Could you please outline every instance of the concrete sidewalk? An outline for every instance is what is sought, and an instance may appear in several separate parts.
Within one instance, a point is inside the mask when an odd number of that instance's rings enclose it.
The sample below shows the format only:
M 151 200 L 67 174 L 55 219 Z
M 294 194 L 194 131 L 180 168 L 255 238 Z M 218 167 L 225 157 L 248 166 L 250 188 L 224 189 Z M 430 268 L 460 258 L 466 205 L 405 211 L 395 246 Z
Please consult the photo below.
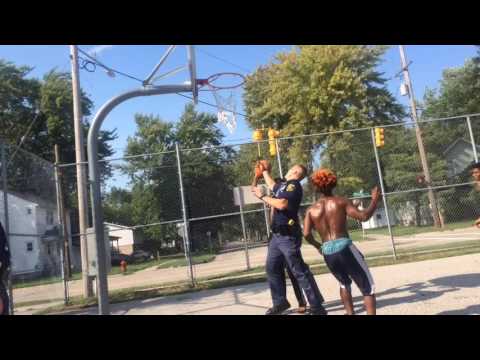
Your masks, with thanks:
M 406 314 L 419 315 L 450 314 L 480 314 L 480 254 L 462 256 L 372 268 L 371 271 L 376 284 L 378 309 L 378 315 L 401 315 Z M 175 296 L 144 300 L 112 305 L 112 314 L 119 315 L 257 315 L 263 315 L 271 303 L 269 290 L 266 283 L 232 287 Z M 331 274 L 324 274 L 315 277 L 326 300 L 326 307 L 330 315 L 343 315 L 343 307 L 339 301 L 338 284 Z M 363 303 L 357 288 L 353 285 L 353 292 L 357 314 L 363 314 Z M 97 307 L 72 313 L 77 315 L 97 313 Z M 287 291 L 292 306 L 297 306 L 292 290 L 290 285 Z

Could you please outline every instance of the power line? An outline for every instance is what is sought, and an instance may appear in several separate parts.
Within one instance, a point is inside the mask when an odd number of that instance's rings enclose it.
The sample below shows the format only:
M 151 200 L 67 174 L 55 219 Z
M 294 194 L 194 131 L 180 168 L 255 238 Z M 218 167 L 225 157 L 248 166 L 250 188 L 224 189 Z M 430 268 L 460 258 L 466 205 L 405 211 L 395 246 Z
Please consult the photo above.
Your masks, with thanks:
M 95 66 L 97 65 L 103 68 L 108 71 L 110 71 L 129 78 L 137 81 L 143 84 L 144 80 L 142 80 L 126 73 L 114 69 L 109 66 L 105 65 L 78 47 L 78 51 L 86 56 L 91 60 L 86 60 L 86 64 L 82 68 L 90 72 L 95 72 Z M 198 102 L 208 106 L 214 107 L 214 108 L 218 109 L 217 105 L 204 101 L 198 99 Z M 193 97 L 179 93 L 176 94 L 194 101 Z M 230 111 L 238 116 L 242 116 L 247 118 L 247 115 L 234 111 Z M 86 67 L 92 65 L 93 63 L 94 67 L 89 69 Z M 232 66 L 238 66 L 234 64 Z M 220 60 L 224 61 L 221 58 Z
M 7 165 L 12 161 L 18 151 L 19 151 L 31 130 L 34 124 L 39 117 L 41 113 L 39 112 L 37 112 L 34 117 L 32 121 L 28 127 L 25 133 L 21 138 L 19 145 L 16 148 L 13 154 L 10 158 Z
M 206 51 L 202 49 L 198 48 L 196 49 L 208 56 L 223 62 L 230 65 L 247 72 L 247 73 L 251 73 L 252 71 L 241 66 L 224 59 L 221 58 Z
M 120 71 L 105 65 L 97 60 L 97 59 L 90 55 L 86 52 L 79 48 L 77 50 L 89 59 L 89 61 L 85 61 L 85 59 L 83 59 L 84 63 L 82 65 L 82 69 L 84 69 L 90 72 L 94 72 L 96 68 L 95 69 L 95 65 L 92 70 L 87 69 L 87 65 L 92 64 L 99 66 L 103 68 L 108 72 L 112 72 L 123 76 L 140 82 L 141 83 L 143 83 L 143 80 L 136 77 Z

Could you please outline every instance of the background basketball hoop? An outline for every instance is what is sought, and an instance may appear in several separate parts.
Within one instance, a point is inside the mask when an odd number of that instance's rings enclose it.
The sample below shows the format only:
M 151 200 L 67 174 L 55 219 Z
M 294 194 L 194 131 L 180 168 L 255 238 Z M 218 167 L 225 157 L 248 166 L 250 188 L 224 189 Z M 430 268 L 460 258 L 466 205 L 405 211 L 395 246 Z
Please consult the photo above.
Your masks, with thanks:
M 215 99 L 218 110 L 217 114 L 218 122 L 223 124 L 231 134 L 236 130 L 237 121 L 236 120 L 236 108 L 235 89 L 240 88 L 245 83 L 246 79 L 243 75 L 238 73 L 225 72 L 212 75 L 206 79 L 197 79 L 196 83 L 198 87 L 205 87 L 209 88 L 201 91 L 211 91 Z

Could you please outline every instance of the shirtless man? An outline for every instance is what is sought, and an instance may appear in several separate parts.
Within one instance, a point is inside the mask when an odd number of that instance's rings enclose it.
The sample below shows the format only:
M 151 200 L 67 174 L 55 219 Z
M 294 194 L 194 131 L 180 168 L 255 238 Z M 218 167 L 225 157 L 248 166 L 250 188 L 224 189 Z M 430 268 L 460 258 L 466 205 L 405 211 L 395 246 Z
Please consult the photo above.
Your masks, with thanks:
M 363 222 L 368 220 L 373 214 L 380 198 L 380 193 L 377 186 L 372 191 L 372 201 L 367 209 L 360 210 L 348 199 L 333 195 L 333 190 L 338 182 L 334 173 L 327 169 L 319 169 L 310 177 L 316 190 L 323 195 L 319 200 L 306 211 L 304 223 L 304 236 L 308 242 L 319 250 L 323 255 L 328 268 L 340 284 L 340 295 L 346 312 L 349 316 L 354 314 L 353 302 L 351 292 L 351 284 L 353 280 L 362 293 L 367 314 L 376 315 L 376 305 L 375 290 L 373 280 L 363 256 L 353 244 L 349 236 L 346 225 L 348 216 Z M 314 240 L 312 233 L 313 228 L 317 230 L 322 240 L 322 245 Z

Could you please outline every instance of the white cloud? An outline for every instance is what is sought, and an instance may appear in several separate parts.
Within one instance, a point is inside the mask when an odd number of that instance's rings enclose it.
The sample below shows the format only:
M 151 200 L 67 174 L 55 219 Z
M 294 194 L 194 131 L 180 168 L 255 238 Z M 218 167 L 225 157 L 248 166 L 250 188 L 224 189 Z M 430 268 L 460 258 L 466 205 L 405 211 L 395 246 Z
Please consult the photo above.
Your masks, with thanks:
M 94 47 L 88 51 L 89 55 L 96 57 L 102 52 L 106 50 L 110 49 L 114 46 L 112 45 L 99 45 Z

